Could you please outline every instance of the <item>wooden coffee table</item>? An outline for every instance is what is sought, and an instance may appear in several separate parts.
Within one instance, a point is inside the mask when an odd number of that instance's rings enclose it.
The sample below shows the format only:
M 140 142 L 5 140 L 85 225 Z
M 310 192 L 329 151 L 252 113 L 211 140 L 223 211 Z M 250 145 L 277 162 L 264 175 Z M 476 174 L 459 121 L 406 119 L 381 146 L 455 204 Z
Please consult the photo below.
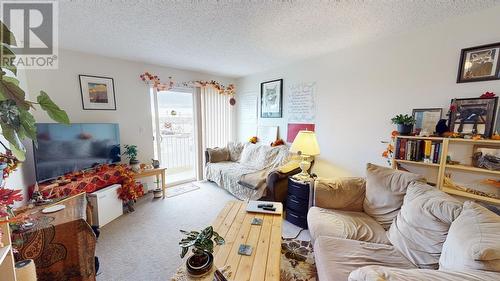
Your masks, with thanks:
M 246 203 L 239 201 L 229 201 L 212 224 L 214 228 L 225 240 L 225 245 L 215 247 L 214 252 L 214 268 L 221 268 L 229 265 L 232 273 L 228 280 L 237 281 L 241 280 L 262 281 L 280 281 L 280 270 L 282 219 L 281 215 L 250 213 L 246 213 Z M 238 254 L 239 244 L 244 244 L 251 245 L 253 249 L 251 256 L 243 256 Z M 259 218 L 263 219 L 262 225 L 251 225 L 252 218 Z M 213 281 L 213 272 L 203 278 L 195 280 Z

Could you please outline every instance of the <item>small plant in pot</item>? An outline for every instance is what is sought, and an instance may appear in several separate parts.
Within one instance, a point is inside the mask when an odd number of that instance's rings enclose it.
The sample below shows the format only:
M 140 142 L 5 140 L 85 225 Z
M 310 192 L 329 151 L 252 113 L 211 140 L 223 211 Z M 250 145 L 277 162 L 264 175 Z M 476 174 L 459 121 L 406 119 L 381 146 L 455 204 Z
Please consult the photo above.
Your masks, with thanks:
M 399 114 L 397 115 L 391 119 L 392 123 L 397 125 L 397 131 L 402 135 L 409 135 L 412 131 L 415 120 L 413 117 L 406 114 Z
M 209 272 L 212 268 L 214 259 L 212 254 L 215 245 L 222 245 L 225 241 L 218 233 L 214 231 L 211 225 L 200 232 L 196 231 L 189 231 L 180 230 L 186 237 L 179 242 L 181 249 L 180 257 L 184 258 L 192 246 L 192 254 L 186 261 L 186 268 L 189 275 L 197 277 L 202 276 Z
M 128 159 L 129 157 L 129 163 L 131 167 L 134 172 L 139 172 L 140 168 L 140 162 L 137 160 L 138 150 L 136 145 L 124 145 L 125 150 L 123 153 Z

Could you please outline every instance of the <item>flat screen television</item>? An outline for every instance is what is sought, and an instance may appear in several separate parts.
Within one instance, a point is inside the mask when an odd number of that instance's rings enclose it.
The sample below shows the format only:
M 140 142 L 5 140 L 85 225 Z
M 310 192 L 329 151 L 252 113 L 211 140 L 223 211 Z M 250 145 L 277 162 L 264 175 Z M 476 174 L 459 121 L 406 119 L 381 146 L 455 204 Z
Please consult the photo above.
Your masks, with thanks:
M 36 174 L 36 178 L 38 182 L 44 181 L 58 177 L 67 173 L 82 170 L 92 167 L 97 164 L 120 162 L 120 149 L 119 128 L 118 124 L 108 123 L 76 123 L 69 125 L 50 123 L 36 123 L 37 131 L 37 141 L 38 147 L 34 146 L 34 158 Z

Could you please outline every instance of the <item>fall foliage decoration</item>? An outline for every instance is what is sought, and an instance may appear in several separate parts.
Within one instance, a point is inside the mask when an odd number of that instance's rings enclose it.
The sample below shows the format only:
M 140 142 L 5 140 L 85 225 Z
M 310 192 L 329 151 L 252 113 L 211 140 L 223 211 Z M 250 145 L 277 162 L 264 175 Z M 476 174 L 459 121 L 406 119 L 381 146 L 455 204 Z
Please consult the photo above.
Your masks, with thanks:
M 389 165 L 392 165 L 392 162 L 391 162 L 394 155 L 395 149 L 395 144 L 396 138 L 399 134 L 398 131 L 392 131 L 391 134 L 391 138 L 390 143 L 389 141 L 386 148 L 383 152 L 381 157 L 386 158 Z

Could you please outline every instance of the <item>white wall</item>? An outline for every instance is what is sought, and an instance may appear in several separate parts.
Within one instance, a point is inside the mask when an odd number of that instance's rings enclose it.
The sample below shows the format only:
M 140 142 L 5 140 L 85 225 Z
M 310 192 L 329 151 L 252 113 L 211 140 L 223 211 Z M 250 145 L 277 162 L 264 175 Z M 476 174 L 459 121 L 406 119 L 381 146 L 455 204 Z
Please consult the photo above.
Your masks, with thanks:
M 403 34 L 396 35 L 303 61 L 266 72 L 241 78 L 237 83 L 238 93 L 254 92 L 260 95 L 260 82 L 284 78 L 284 116 L 280 119 L 259 119 L 259 125 L 278 125 L 281 138 L 286 138 L 287 115 L 286 108 L 289 85 L 302 82 L 317 82 L 317 108 L 316 129 L 321 152 L 313 169 L 319 176 L 364 175 L 365 163 L 369 162 L 385 164 L 385 160 L 380 155 L 385 147 L 380 140 L 388 140 L 390 132 L 394 129 L 389 119 L 398 113 L 410 113 L 413 108 L 443 107 L 445 113 L 452 97 L 477 97 L 487 91 L 492 91 L 500 96 L 500 80 L 484 82 L 457 84 L 456 77 L 461 49 L 489 43 L 500 42 L 500 6 L 494 9 L 449 20 L 441 24 L 431 26 Z M 236 133 L 240 140 L 245 140 L 249 137 L 245 131 L 240 130 Z M 246 117 L 238 115 L 238 123 Z
M 150 106 L 149 87 L 140 80 L 139 75 L 146 71 L 153 72 L 166 81 L 170 75 L 177 82 L 196 80 L 216 80 L 226 84 L 235 82 L 230 79 L 207 74 L 145 64 L 137 62 L 123 60 L 64 50 L 59 50 L 59 68 L 55 70 L 25 70 L 27 83 L 25 88 L 34 98 L 40 90 L 46 91 L 53 100 L 68 113 L 71 122 L 78 123 L 90 122 L 105 123 L 119 123 L 121 144 L 137 144 L 139 151 L 139 160 L 149 164 L 153 158 L 152 125 Z M 78 77 L 79 74 L 112 77 L 114 81 L 117 111 L 90 110 L 83 110 Z M 33 166 L 32 151 L 27 151 L 28 158 L 24 166 L 16 173 L 12 175 L 12 181 L 8 183 L 13 187 L 26 188 L 28 184 L 33 184 L 35 179 Z M 34 115 L 38 122 L 54 122 L 41 110 L 35 110 Z

